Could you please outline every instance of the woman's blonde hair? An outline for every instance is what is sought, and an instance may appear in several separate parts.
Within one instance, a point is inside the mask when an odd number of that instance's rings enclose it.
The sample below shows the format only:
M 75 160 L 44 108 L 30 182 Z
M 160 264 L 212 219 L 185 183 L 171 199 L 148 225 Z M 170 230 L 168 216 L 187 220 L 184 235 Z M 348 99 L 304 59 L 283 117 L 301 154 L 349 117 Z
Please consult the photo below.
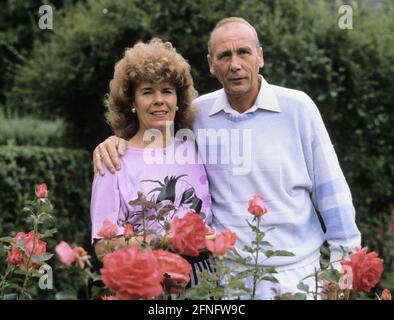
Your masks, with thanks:
M 138 118 L 136 114 L 131 112 L 136 86 L 140 83 L 145 81 L 156 83 L 168 82 L 175 86 L 177 95 L 177 104 L 179 108 L 174 119 L 174 126 L 175 134 L 179 129 L 186 128 L 191 128 L 194 118 L 194 108 L 192 108 L 192 101 L 197 95 L 190 72 L 190 66 L 187 61 L 183 58 L 169 42 L 164 42 L 159 39 L 155 38 L 147 43 L 140 42 L 125 51 L 123 58 L 116 63 L 113 79 L 110 82 L 110 91 L 107 95 L 104 102 L 107 109 L 105 116 L 108 124 L 111 126 L 116 135 L 125 139 L 129 139 L 136 134 L 139 128 Z

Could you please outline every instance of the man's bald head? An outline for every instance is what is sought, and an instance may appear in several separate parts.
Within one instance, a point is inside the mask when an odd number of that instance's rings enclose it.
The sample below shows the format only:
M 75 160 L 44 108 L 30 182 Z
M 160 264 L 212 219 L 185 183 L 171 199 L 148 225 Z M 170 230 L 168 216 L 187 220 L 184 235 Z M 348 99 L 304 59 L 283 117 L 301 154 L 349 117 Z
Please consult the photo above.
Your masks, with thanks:
M 208 42 L 208 53 L 211 54 L 212 52 L 212 46 L 211 39 L 214 32 L 218 29 L 224 27 L 233 27 L 234 25 L 235 24 L 240 23 L 248 26 L 252 31 L 256 39 L 256 48 L 259 48 L 260 46 L 258 35 L 255 29 L 249 22 L 242 18 L 238 17 L 228 17 L 230 18 L 225 18 L 219 21 L 215 26 L 210 35 Z

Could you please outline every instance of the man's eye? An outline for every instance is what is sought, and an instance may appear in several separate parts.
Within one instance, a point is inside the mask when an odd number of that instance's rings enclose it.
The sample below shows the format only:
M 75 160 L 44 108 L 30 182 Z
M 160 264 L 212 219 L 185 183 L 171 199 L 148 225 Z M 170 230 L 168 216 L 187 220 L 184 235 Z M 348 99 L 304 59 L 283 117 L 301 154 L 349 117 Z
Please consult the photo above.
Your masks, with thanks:
M 223 54 L 219 54 L 218 57 L 219 60 L 227 58 L 228 58 L 232 55 L 229 53 L 221 53 Z

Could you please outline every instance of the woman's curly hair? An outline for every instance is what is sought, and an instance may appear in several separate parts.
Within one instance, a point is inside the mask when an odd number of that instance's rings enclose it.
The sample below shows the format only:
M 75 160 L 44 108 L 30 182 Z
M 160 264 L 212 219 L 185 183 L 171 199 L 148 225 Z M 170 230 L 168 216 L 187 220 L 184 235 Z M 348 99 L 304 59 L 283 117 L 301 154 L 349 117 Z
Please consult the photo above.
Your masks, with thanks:
M 192 106 L 192 101 L 197 95 L 190 72 L 190 66 L 187 61 L 183 58 L 169 42 L 164 42 L 159 39 L 155 38 L 147 43 L 139 42 L 132 47 L 126 50 L 123 58 L 116 63 L 113 79 L 110 82 L 110 92 L 106 96 L 104 103 L 107 109 L 105 116 L 108 124 L 111 126 L 116 135 L 125 139 L 129 139 L 136 134 L 139 128 L 139 124 L 137 114 L 131 112 L 132 104 L 134 100 L 135 89 L 138 84 L 145 81 L 156 83 L 168 82 L 175 86 L 177 97 L 177 104 L 179 108 L 174 119 L 174 126 L 175 134 L 179 129 L 192 127 L 195 112 Z

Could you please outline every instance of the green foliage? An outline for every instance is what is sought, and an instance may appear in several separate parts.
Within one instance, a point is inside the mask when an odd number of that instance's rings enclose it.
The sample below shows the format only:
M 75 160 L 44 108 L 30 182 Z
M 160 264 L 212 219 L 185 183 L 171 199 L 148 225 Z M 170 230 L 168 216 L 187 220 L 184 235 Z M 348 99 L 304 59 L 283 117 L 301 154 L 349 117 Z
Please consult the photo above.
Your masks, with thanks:
M 138 8 L 133 1 L 122 1 L 96 0 L 85 3 L 79 3 L 73 7 L 68 6 L 66 11 L 54 11 L 54 26 L 53 33 L 49 40 L 43 43 L 36 41 L 32 56 L 26 63 L 17 67 L 14 86 L 7 96 L 6 110 L 20 110 L 22 114 L 35 114 L 40 117 L 52 118 L 62 116 L 70 123 L 68 134 L 72 136 L 76 145 L 89 146 L 88 142 L 96 142 L 109 132 L 105 131 L 103 99 L 108 87 L 115 63 L 119 58 L 125 47 L 141 39 L 145 33 L 145 13 Z
M 23 210 L 27 200 L 31 198 L 37 184 L 47 183 L 49 191 L 49 197 L 56 209 L 54 216 L 57 222 L 59 232 L 55 236 L 58 241 L 62 240 L 80 244 L 89 240 L 90 229 L 89 208 L 91 181 L 90 157 L 88 153 L 80 150 L 41 148 L 43 147 L 24 147 L 0 146 L 0 187 L 1 191 L 0 212 L 0 235 L 15 235 L 13 233 L 20 231 L 25 231 L 28 226 L 25 222 L 26 214 Z
M 26 217 L 30 214 L 24 208 L 29 199 L 33 198 L 36 184 L 47 183 L 49 191 L 49 198 L 55 208 L 53 214 L 55 220 L 56 234 L 54 228 L 47 229 L 42 236 L 47 237 L 54 237 L 45 241 L 49 242 L 47 247 L 53 249 L 56 244 L 63 240 L 68 242 L 72 245 L 83 245 L 87 246 L 90 242 L 90 228 L 89 207 L 91 184 L 91 167 L 90 155 L 84 151 L 59 148 L 55 149 L 39 147 L 30 147 L 0 146 L 0 188 L 1 192 L 0 211 L 0 236 L 14 236 L 18 231 L 29 232 L 32 223 L 27 223 Z M 86 279 L 81 279 L 81 273 L 77 270 L 73 273 L 69 272 L 55 259 L 51 259 L 51 264 L 53 268 L 54 284 L 54 290 L 40 290 L 37 285 L 33 286 L 31 293 L 34 297 L 42 299 L 46 298 L 55 299 L 55 292 L 65 294 L 69 292 L 76 293 L 79 298 L 88 298 Z M 0 247 L 0 261 L 6 261 L 6 251 Z M 3 262 L 0 266 L 0 273 L 4 272 Z M 40 257 L 44 259 L 49 257 Z
M 64 121 L 60 119 L 51 121 L 47 120 L 39 120 L 32 117 L 16 118 L 6 118 L 0 114 L 0 145 L 20 145 L 43 146 L 59 147 L 63 146 L 67 143 L 65 140 L 65 126 Z

